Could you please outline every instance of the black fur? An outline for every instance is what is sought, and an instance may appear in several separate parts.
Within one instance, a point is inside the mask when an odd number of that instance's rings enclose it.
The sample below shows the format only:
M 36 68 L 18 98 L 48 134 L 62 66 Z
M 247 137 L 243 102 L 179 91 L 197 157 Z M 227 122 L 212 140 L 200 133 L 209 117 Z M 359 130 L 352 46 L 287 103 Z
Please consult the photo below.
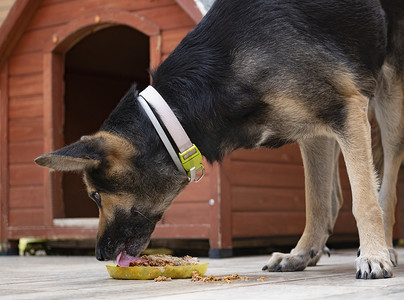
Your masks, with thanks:
M 263 96 L 271 94 L 276 98 L 280 92 L 297 96 L 313 110 L 319 121 L 329 124 L 340 131 L 345 117 L 343 100 L 336 98 L 332 84 L 332 71 L 329 66 L 342 64 L 359 76 L 368 78 L 377 73 L 383 61 L 386 43 L 384 18 L 377 1 L 222 1 L 218 0 L 202 22 L 189 34 L 153 74 L 153 85 L 173 107 L 190 136 L 200 147 L 203 154 L 211 161 L 221 159 L 226 153 L 241 147 L 247 148 L 254 147 L 259 139 L 257 129 L 261 124 L 271 122 L 278 135 L 271 138 L 262 146 L 277 147 L 293 141 L 282 132 L 282 120 L 274 116 L 273 120 L 268 120 L 272 110 L 271 103 L 263 103 Z M 251 61 L 238 70 L 233 67 L 243 55 L 251 56 Z M 372 95 L 374 86 L 362 85 L 362 89 L 368 95 Z

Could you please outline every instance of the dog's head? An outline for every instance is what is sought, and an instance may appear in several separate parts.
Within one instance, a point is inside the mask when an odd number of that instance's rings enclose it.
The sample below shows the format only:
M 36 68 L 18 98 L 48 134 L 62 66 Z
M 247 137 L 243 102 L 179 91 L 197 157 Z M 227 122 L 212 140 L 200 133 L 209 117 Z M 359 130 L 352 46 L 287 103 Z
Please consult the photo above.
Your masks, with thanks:
M 82 172 L 89 196 L 96 202 L 99 208 L 99 225 L 97 237 L 96 256 L 98 260 L 109 260 L 114 259 L 120 254 L 126 256 L 136 256 L 146 248 L 156 224 L 161 218 L 165 210 L 169 207 L 173 200 L 186 185 L 187 179 L 173 171 L 172 164 L 167 164 L 165 155 L 155 156 L 153 161 L 145 161 L 144 155 L 132 142 L 121 136 L 105 131 L 101 131 L 91 136 L 86 136 L 74 143 L 54 152 L 40 156 L 35 161 L 38 165 L 61 171 L 78 171 Z

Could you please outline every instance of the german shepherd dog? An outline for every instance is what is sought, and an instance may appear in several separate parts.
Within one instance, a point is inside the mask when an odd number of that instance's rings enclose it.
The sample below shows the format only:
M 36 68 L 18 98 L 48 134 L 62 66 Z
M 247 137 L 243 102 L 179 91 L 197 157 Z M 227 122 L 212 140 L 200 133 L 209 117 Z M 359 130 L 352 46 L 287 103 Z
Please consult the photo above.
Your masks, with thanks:
M 203 19 L 182 41 L 172 53 L 152 74 L 152 86 L 166 101 L 191 139 L 209 162 L 219 161 L 235 149 L 261 147 L 276 148 L 289 143 L 298 143 L 302 153 L 306 182 L 306 228 L 296 247 L 288 254 L 274 253 L 262 270 L 272 271 L 297 271 L 317 262 L 332 231 L 342 201 L 337 160 L 340 150 L 344 156 L 353 194 L 353 211 L 360 236 L 360 250 L 355 261 L 357 279 L 392 277 L 392 267 L 398 261 L 392 245 L 392 231 L 396 199 L 395 188 L 399 166 L 404 154 L 404 3 L 399 0 L 217 0 Z M 138 92 L 134 85 L 126 94 L 98 132 L 52 153 L 46 154 L 36 159 L 37 164 L 57 170 L 83 172 L 89 195 L 99 206 L 100 215 L 96 251 L 96 259 L 103 260 L 136 256 L 147 246 L 155 226 L 174 199 L 189 183 L 187 176 L 176 167 L 156 131 L 138 100 Z M 372 109 L 378 124 L 383 155 L 383 183 L 379 186 L 372 155 L 371 136 L 368 114 Z

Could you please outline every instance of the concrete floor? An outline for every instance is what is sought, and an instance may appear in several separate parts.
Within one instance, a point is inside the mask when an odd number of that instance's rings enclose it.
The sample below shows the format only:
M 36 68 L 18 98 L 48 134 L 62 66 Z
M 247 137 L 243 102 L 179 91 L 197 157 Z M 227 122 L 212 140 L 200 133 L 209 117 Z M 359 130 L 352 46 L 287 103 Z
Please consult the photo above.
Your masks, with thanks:
M 268 273 L 260 270 L 265 263 L 269 256 L 258 256 L 240 257 L 225 259 L 213 259 L 201 258 L 200 261 L 209 262 L 208 275 L 222 276 L 237 273 L 241 276 L 249 277 L 248 281 L 235 280 L 231 283 L 219 282 L 193 282 L 189 279 L 179 279 L 168 282 L 163 282 L 128 280 L 116 280 L 110 278 L 105 267 L 106 262 L 99 262 L 93 257 L 74 257 L 56 256 L 0 257 L 0 299 L 127 299 L 253 299 L 355 299 L 404 299 L 404 263 L 394 269 L 394 277 L 389 279 L 369 280 L 356 280 L 353 263 L 357 249 L 333 251 L 331 257 L 323 257 L 317 267 L 308 267 L 304 272 L 284 273 Z M 404 262 L 404 248 L 398 248 L 399 262 Z M 264 275 L 263 281 L 258 279 Z

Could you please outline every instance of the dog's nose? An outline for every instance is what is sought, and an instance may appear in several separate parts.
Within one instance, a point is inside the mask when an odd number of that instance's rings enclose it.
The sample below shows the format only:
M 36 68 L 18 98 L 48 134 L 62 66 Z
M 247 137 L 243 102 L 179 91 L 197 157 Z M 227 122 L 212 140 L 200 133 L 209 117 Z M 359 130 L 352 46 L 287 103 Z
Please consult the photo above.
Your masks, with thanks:
M 102 248 L 96 247 L 96 258 L 97 260 L 102 261 L 106 260 L 105 258 L 105 254 L 104 256 L 103 253 L 101 249 Z

